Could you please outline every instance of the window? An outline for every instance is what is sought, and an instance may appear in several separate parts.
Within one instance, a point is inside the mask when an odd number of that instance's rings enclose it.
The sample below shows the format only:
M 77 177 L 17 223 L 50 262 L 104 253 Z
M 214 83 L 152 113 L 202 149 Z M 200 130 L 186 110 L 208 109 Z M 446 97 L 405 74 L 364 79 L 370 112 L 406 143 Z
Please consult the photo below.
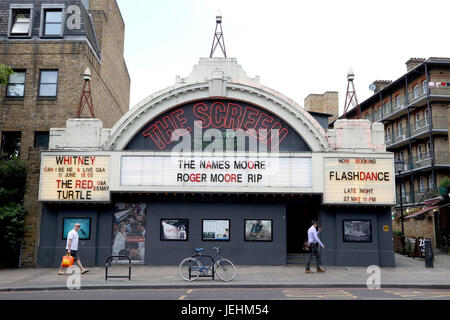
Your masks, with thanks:
M 47 149 L 49 145 L 49 132 L 47 131 L 36 131 L 35 134 L 34 147 L 39 148 L 45 148 Z
M 383 112 L 386 114 L 390 113 L 389 112 L 389 104 L 387 101 L 384 106 L 385 111 Z
M 431 146 L 430 142 L 427 142 L 426 147 L 426 157 L 427 159 L 431 157 Z
M 402 124 L 401 122 L 397 122 L 397 135 L 398 137 L 402 137 Z
M 423 156 L 423 149 L 422 145 L 418 145 L 417 150 L 417 154 L 418 160 L 422 160 Z
M 433 189 L 433 182 L 432 175 L 429 175 L 428 179 L 429 185 L 428 183 L 429 189 Z
M 426 95 L 427 93 L 427 89 L 428 89 L 427 85 L 427 81 L 425 79 L 422 83 L 422 91 L 423 95 Z
M 11 37 L 26 37 L 31 36 L 32 26 L 32 10 L 29 8 L 11 8 L 10 15 L 10 24 L 8 35 Z
M 45 10 L 45 15 L 44 20 L 45 18 L 44 29 L 44 35 L 47 36 L 58 36 L 62 35 L 62 10 Z
M 419 96 L 419 86 L 417 85 L 416 84 L 413 88 L 413 95 L 414 93 L 413 97 L 415 98 L 418 98 Z
M 424 109 L 424 126 L 428 126 L 429 124 L 428 120 L 429 116 L 429 112 L 427 108 L 425 111 Z
M 389 126 L 386 130 L 386 141 L 390 141 L 391 139 L 391 129 Z
M 405 198 L 406 196 L 405 184 L 403 183 L 401 183 L 401 192 L 402 198 Z
M 41 37 L 63 37 L 64 25 L 65 9 L 64 5 L 52 4 L 43 4 L 42 6 L 41 17 L 43 17 L 41 20 L 41 26 L 40 33 Z
M 41 70 L 40 72 L 39 93 L 39 97 L 56 97 L 57 95 L 58 70 Z
M 398 96 L 396 98 L 396 108 L 400 108 L 402 107 L 401 104 L 401 98 L 402 97 Z
M 417 129 L 415 130 L 420 129 L 420 113 L 416 113 L 415 117 L 416 121 L 415 127 Z
M 21 136 L 21 132 L 11 131 L 3 131 L 2 134 L 0 158 L 5 159 L 9 159 L 17 156 L 20 154 Z
M 378 108 L 378 113 L 379 119 L 381 119 L 383 115 L 382 112 L 382 107 Z
M 14 70 L 14 74 L 10 75 L 6 89 L 6 96 L 9 97 L 24 97 L 25 84 L 25 80 L 26 74 L 25 70 Z
M 401 170 L 407 170 L 407 164 L 404 160 L 404 156 L 403 151 L 400 151 L 397 155 L 397 161 L 402 161 L 403 163 L 403 169 Z
M 419 181 L 419 192 L 423 193 L 425 190 L 425 186 L 424 177 L 422 176 L 420 176 Z

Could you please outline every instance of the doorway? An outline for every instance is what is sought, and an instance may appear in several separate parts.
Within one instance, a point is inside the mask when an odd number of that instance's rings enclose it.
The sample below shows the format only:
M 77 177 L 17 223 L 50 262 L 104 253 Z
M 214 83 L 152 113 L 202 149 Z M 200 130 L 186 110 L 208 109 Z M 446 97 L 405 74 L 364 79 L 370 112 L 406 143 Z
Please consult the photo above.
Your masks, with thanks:
M 307 232 L 311 225 L 311 220 L 318 220 L 320 204 L 316 201 L 315 197 L 311 197 L 308 201 L 300 201 L 286 204 L 287 242 L 287 254 L 304 254 L 308 252 L 303 250 L 303 244 L 307 239 Z

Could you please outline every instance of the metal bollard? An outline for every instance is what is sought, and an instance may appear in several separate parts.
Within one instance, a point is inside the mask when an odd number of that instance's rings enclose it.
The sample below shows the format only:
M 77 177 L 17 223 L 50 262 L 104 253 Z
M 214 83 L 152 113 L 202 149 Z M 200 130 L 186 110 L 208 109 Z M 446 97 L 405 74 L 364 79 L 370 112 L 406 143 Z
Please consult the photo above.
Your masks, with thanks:
M 428 268 L 434 268 L 434 262 L 433 264 L 434 256 L 432 249 L 432 245 L 430 240 L 425 240 L 425 267 Z

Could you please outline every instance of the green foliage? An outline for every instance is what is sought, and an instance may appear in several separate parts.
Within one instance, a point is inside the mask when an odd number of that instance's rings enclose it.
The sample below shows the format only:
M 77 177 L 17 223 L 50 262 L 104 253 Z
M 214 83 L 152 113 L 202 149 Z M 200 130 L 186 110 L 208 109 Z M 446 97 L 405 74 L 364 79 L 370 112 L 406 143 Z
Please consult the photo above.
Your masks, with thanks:
M 26 211 L 23 201 L 25 189 L 26 175 L 26 165 L 24 161 L 17 157 L 0 161 L 0 250 L 1 260 L 8 260 L 18 252 L 20 248 L 20 242 L 24 232 L 24 223 Z
M 439 184 L 439 188 L 440 187 L 450 188 L 450 178 L 448 177 L 444 177 Z
M 0 84 L 1 86 L 5 86 L 8 82 L 9 78 L 10 75 L 14 73 L 12 69 L 8 66 L 3 64 L 0 64 Z
M 19 250 L 21 237 L 23 236 L 24 230 L 24 223 L 26 211 L 24 205 L 20 204 L 16 205 L 5 205 L 0 208 L 0 239 L 1 247 L 4 247 L 7 251 L 11 251 L 15 252 Z
M 24 197 L 26 176 L 26 165 L 24 161 L 18 157 L 13 157 L 15 158 L 0 161 L 0 206 L 12 204 L 18 204 L 22 202 Z
M 400 236 L 404 234 L 400 231 L 396 230 L 394 232 L 393 230 L 393 235 L 395 235 Z

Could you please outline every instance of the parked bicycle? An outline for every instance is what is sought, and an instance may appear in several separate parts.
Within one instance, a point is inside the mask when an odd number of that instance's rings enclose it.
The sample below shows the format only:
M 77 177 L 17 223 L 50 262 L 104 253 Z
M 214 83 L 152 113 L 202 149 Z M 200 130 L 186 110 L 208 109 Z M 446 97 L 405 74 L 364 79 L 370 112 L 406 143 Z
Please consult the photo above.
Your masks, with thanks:
M 229 259 L 223 258 L 220 252 L 221 245 L 218 246 L 211 249 L 211 250 L 216 252 L 212 255 L 207 255 L 203 254 L 204 248 L 196 248 L 195 250 L 197 254 L 182 260 L 179 266 L 179 274 L 181 278 L 187 281 L 193 281 L 201 277 L 212 277 L 214 280 L 214 274 L 223 281 L 230 281 L 234 279 L 236 273 L 236 269 L 233 263 Z

